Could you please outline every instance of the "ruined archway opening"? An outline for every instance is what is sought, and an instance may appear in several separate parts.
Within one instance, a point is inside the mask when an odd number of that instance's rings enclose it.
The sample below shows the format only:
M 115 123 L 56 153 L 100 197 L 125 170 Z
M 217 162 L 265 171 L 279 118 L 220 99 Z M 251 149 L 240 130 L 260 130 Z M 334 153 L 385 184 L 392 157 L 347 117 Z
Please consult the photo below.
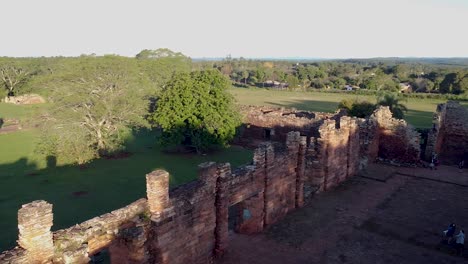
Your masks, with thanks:
M 241 214 L 242 210 L 241 204 L 239 203 L 229 206 L 228 211 L 228 227 L 229 233 L 238 233 L 240 224 L 241 224 L 242 220 Z
M 90 263 L 93 264 L 109 264 L 111 263 L 111 259 L 109 250 L 108 248 L 104 248 L 102 249 L 91 256 L 90 257 Z
M 272 130 L 267 128 L 265 129 L 264 130 L 264 139 L 269 140 L 271 140 L 272 132 Z

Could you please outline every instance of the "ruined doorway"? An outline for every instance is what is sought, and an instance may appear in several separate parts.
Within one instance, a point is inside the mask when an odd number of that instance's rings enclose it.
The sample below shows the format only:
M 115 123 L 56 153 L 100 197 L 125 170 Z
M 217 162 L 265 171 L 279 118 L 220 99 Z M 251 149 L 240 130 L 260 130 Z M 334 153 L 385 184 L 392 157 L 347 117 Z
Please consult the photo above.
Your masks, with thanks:
M 271 137 L 272 133 L 271 129 L 266 128 L 265 130 L 264 128 L 264 138 L 267 140 L 271 140 Z
M 90 261 L 91 264 L 110 264 L 111 262 L 111 260 L 109 250 L 108 248 L 103 248 L 103 249 L 96 253 L 91 256 L 90 257 L 91 260 Z
M 263 220 L 264 216 L 263 212 L 264 204 L 263 193 L 259 193 L 251 197 L 229 207 L 228 212 L 228 232 L 233 233 L 251 234 L 263 231 Z
M 241 209 L 240 203 L 238 203 L 233 205 L 228 208 L 228 228 L 229 232 L 237 232 L 241 221 L 240 215 Z

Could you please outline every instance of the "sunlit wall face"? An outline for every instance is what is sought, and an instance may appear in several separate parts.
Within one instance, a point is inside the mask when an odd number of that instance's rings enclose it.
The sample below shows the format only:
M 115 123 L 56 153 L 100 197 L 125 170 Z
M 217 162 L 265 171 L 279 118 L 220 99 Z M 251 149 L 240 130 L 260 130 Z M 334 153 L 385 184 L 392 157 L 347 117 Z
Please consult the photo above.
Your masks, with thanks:
M 0 56 L 75 56 L 94 53 L 99 55 L 112 53 L 129 56 L 133 56 L 143 49 L 154 49 L 165 47 L 182 52 L 192 57 L 223 57 L 230 54 L 234 57 L 317 57 L 326 58 L 412 56 L 441 57 L 468 56 L 468 37 L 466 33 L 468 22 L 468 1 L 462 0 L 301 0 L 240 0 L 236 1 L 204 0 L 195 1 L 189 0 L 164 1 L 144 0 L 135 1 L 93 0 L 72 1 L 54 0 L 5 0 L 1 3 L 3 11 L 0 20 L 2 27 L 2 40 L 0 44 Z

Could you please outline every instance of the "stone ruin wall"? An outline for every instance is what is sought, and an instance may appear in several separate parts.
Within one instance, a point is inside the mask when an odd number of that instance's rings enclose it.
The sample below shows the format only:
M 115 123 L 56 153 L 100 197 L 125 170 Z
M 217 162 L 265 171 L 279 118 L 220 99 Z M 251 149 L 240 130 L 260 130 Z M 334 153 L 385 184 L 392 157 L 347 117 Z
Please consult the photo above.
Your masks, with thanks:
M 339 128 L 336 128 L 337 122 L 333 120 L 326 120 L 319 128 L 319 137 L 314 137 L 310 138 L 310 142 L 307 149 L 305 175 L 306 179 L 305 184 L 318 191 L 326 191 L 331 189 L 348 178 L 357 174 L 359 165 L 359 150 L 359 131 L 357 119 L 348 117 L 341 117 L 339 121 Z
M 392 162 L 412 164 L 419 163 L 420 159 L 420 134 L 410 125 L 405 120 L 393 118 L 391 112 L 388 107 L 382 106 L 376 109 L 369 119 L 363 122 L 369 127 L 363 127 L 363 133 L 369 133 L 371 130 L 367 155 L 370 160 L 375 160 L 375 158 L 381 158 Z
M 314 192 L 327 190 L 338 184 L 348 177 L 355 175 L 361 169 L 378 158 L 397 163 L 418 163 L 420 155 L 419 135 L 412 126 L 408 125 L 404 120 L 394 119 L 388 107 L 380 107 L 367 119 L 345 117 L 343 112 L 337 112 L 333 114 L 319 113 L 263 107 L 244 107 L 242 111 L 245 117 L 244 123 L 246 124 L 242 132 L 241 138 L 248 140 L 281 140 L 286 137 L 288 131 L 294 130 L 299 132 L 308 139 L 305 157 L 305 176 L 306 196 Z M 269 131 L 270 137 L 266 139 L 264 131 Z
M 323 124 L 324 120 L 339 120 L 340 117 L 346 115 L 342 110 L 335 113 L 327 113 L 300 111 L 293 109 L 251 106 L 241 106 L 241 112 L 244 120 L 244 124 L 239 138 L 244 142 L 251 140 L 270 140 L 283 142 L 286 138 L 287 133 L 291 131 L 298 131 L 308 139 L 318 135 L 318 128 Z M 266 131 L 269 130 L 269 136 L 267 138 Z
M 456 164 L 463 159 L 468 163 L 468 109 L 464 107 L 457 102 L 453 101 L 449 101 L 445 104 L 439 104 L 433 118 L 433 125 L 428 135 L 428 140 L 424 156 L 427 161 L 430 161 L 433 153 L 438 153 L 441 162 L 449 164 Z
M 303 205 L 303 189 L 304 157 L 306 139 L 297 132 L 289 132 L 286 144 L 265 143 L 255 150 L 253 163 L 231 171 L 230 165 L 211 162 L 200 164 L 198 179 L 169 191 L 169 175 L 166 171 L 158 170 L 146 175 L 147 185 L 147 198 L 139 200 L 125 207 L 100 216 L 66 229 L 50 232 L 53 222 L 52 205 L 44 201 L 37 201 L 24 205 L 18 212 L 19 241 L 16 248 L 0 254 L 0 263 L 15 263 L 19 264 L 34 263 L 88 263 L 93 255 L 106 248 L 110 251 L 111 263 L 211 263 L 214 257 L 222 255 L 228 247 L 229 208 L 233 205 L 240 209 L 235 230 L 241 233 L 255 233 L 279 220 L 292 210 Z M 249 217 L 244 217 L 244 211 L 250 212 Z

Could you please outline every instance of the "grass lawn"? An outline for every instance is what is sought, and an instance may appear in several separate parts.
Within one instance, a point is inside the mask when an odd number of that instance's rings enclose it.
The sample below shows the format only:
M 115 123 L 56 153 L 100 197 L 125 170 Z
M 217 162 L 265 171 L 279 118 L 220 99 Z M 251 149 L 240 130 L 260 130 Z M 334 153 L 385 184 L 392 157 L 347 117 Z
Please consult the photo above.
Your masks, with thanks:
M 229 162 L 233 168 L 251 161 L 253 155 L 251 151 L 236 147 L 218 151 L 205 156 L 182 154 L 168 154 L 161 151 L 155 144 L 155 134 L 150 132 L 141 132 L 135 135 L 127 144 L 127 149 L 133 155 L 122 159 L 102 159 L 91 162 L 85 169 L 65 164 L 60 164 L 55 167 L 46 168 L 46 157 L 35 154 L 34 149 L 37 138 L 36 130 L 24 130 L 0 136 L 0 252 L 15 245 L 17 237 L 17 211 L 23 204 L 40 199 L 45 200 L 53 204 L 54 217 L 54 230 L 64 228 L 121 207 L 145 196 L 145 175 L 155 169 L 160 168 L 167 170 L 171 173 L 170 182 L 172 187 L 195 179 L 197 174 L 197 165 L 206 161 Z M 19 118 L 28 117 L 31 113 L 17 106 L 11 107 L 0 103 L 0 111 L 6 109 L 10 111 L 8 115 L 0 112 L 5 117 L 14 117 Z
M 231 92 L 240 104 L 251 105 L 266 105 L 278 107 L 292 107 L 303 110 L 326 112 L 334 112 L 338 104 L 342 99 L 353 98 L 375 102 L 375 96 L 358 95 L 338 93 L 299 92 L 283 91 L 275 91 L 256 88 L 231 88 Z M 406 114 L 405 119 L 411 124 L 416 127 L 427 128 L 431 126 L 433 113 L 435 112 L 437 104 L 443 103 L 446 101 L 431 99 L 415 99 L 411 98 L 404 102 L 409 110 Z
M 47 104 L 33 105 L 21 105 L 23 106 L 17 105 L 4 103 L 0 103 L 0 118 L 7 118 L 23 120 L 27 120 L 33 118 L 35 114 L 36 115 L 38 111 L 47 107 Z

